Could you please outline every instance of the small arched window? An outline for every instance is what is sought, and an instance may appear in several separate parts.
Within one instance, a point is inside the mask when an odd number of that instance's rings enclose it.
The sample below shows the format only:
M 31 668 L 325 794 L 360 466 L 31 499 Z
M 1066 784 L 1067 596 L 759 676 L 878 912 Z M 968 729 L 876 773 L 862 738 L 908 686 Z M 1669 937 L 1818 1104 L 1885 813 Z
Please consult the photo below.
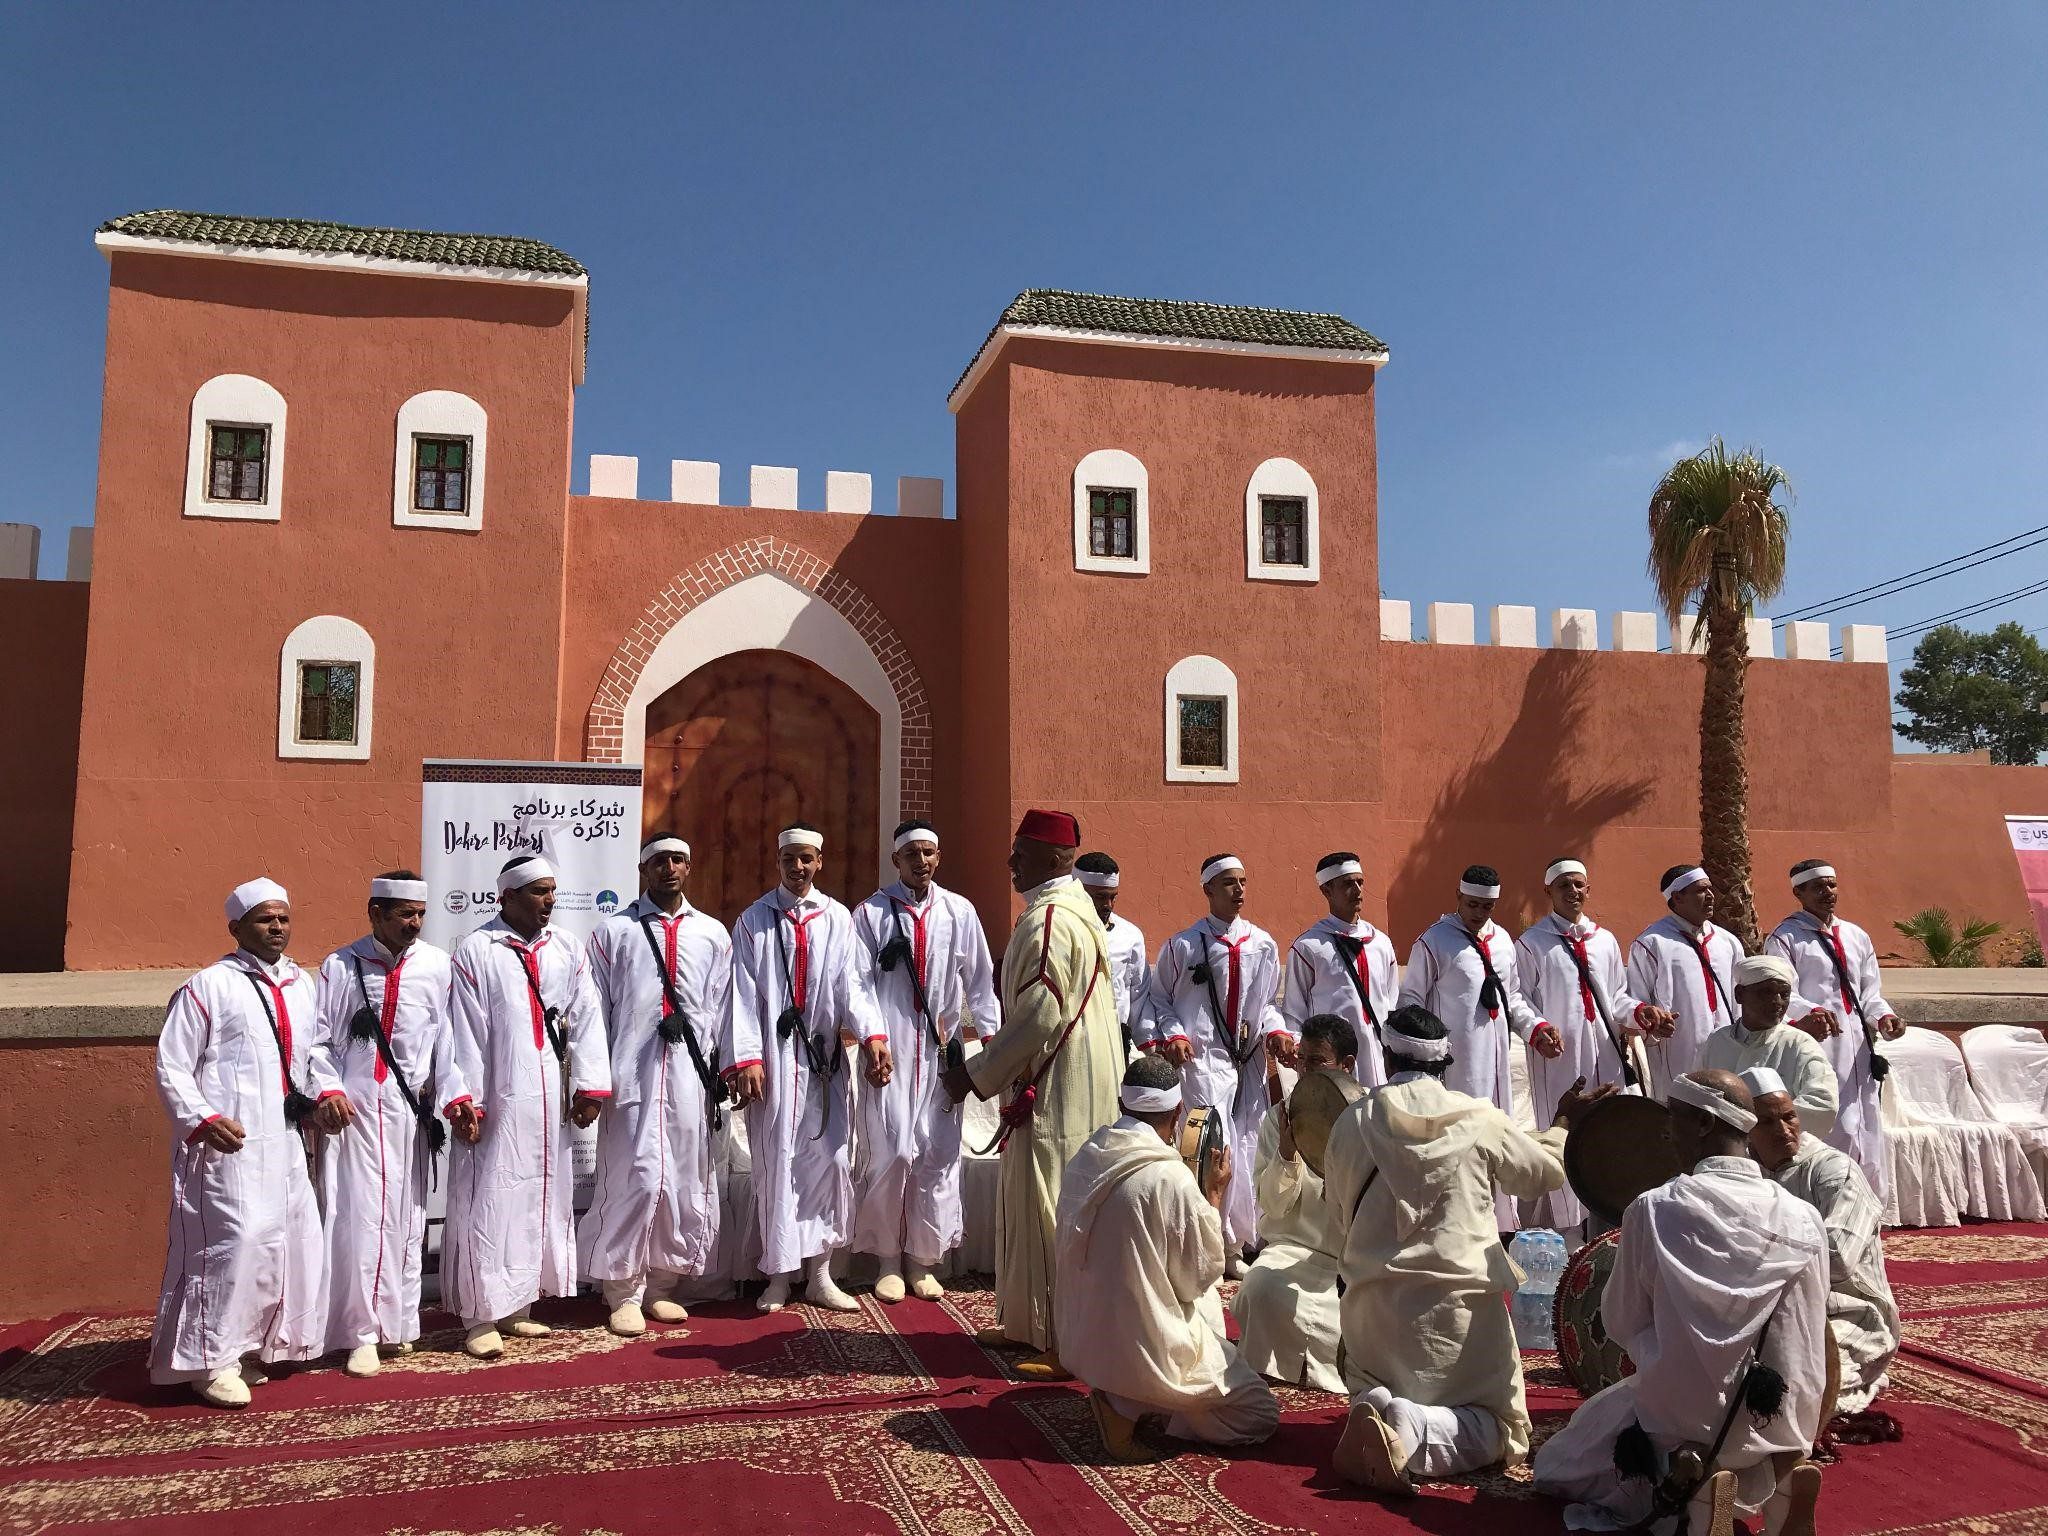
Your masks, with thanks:
M 367 761 L 371 750 L 374 690 L 375 646 L 366 629 L 347 618 L 323 614 L 303 621 L 287 636 L 281 651 L 279 688 L 278 757 L 288 759 Z
M 1291 459 L 1275 457 L 1262 462 L 1250 477 L 1245 494 L 1247 578 L 1255 580 L 1314 582 L 1319 581 L 1319 498 L 1314 480 L 1303 467 Z
M 228 373 L 207 380 L 194 394 L 191 414 L 184 516 L 271 521 L 280 521 L 286 445 L 286 403 L 279 391 L 259 378 Z
M 1181 658 L 1168 672 L 1165 679 L 1164 774 L 1167 783 L 1235 783 L 1239 779 L 1239 717 L 1237 679 L 1229 666 L 1206 654 Z
M 1147 469 L 1137 457 L 1121 449 L 1099 449 L 1085 455 L 1076 466 L 1073 478 L 1074 561 L 1076 571 L 1131 575 L 1149 574 L 1149 490 Z
M 414 395 L 399 407 L 395 440 L 393 522 L 395 526 L 460 531 L 479 531 L 483 516 L 487 446 L 487 416 L 481 405 L 466 395 L 449 390 L 432 390 Z

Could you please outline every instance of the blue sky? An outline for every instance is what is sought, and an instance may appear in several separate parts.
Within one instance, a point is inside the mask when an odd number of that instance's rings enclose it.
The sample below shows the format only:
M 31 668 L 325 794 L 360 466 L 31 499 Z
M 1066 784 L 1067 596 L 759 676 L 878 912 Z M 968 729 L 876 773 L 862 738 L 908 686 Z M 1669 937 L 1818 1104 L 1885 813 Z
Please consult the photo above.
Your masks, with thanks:
M 720 459 L 732 501 L 751 462 L 800 466 L 805 506 L 821 504 L 825 468 L 871 470 L 883 505 L 900 473 L 952 478 L 947 389 L 1009 297 L 1035 285 L 1341 311 L 1391 343 L 1379 401 L 1383 589 L 1415 600 L 1599 608 L 1644 608 L 1642 509 L 1663 465 L 1715 431 L 1783 462 L 1796 485 L 1790 580 L 1779 613 L 2048 521 L 2048 111 L 2048 8 L 2033 6 L 1072 7 L 168 6 L 7 5 L 0 12 L 0 125 L 9 167 L 0 221 L 13 287 L 0 319 L 0 449 L 15 475 L 1 518 L 45 527 L 44 574 L 61 573 L 63 529 L 91 517 L 106 280 L 90 234 L 107 216 L 161 206 L 532 235 L 563 246 L 593 270 L 594 340 L 577 412 L 578 489 L 590 452 L 636 453 L 659 494 L 669 457 Z M 2041 550 L 1843 615 L 1896 628 L 2048 574 Z M 2048 625 L 2048 595 L 1985 614 Z

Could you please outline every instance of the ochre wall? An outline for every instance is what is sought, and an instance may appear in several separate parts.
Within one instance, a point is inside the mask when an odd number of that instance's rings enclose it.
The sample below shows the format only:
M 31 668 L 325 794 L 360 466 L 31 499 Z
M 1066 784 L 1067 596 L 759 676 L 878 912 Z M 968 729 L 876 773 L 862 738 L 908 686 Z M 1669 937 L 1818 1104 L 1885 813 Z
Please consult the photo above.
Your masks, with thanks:
M 59 970 L 63 962 L 89 594 L 87 583 L 0 580 L 0 735 L 0 844 L 7 852 L 0 869 L 0 972 Z
M 1014 824 L 1010 784 L 1012 765 L 1012 691 L 1008 685 L 1011 605 L 1008 408 L 1009 370 L 996 367 L 984 379 L 956 416 L 956 472 L 960 562 L 961 618 L 958 646 L 962 677 L 960 719 L 965 750 L 956 762 L 957 798 L 963 822 L 940 877 L 975 903 L 998 954 L 1011 930 L 1015 905 L 1006 865 Z M 1048 674 L 1038 679 L 1041 687 L 1063 684 L 1065 679 Z
M 92 605 L 69 910 L 93 915 L 74 929 L 65 957 L 70 968 L 134 967 L 197 962 L 222 948 L 221 894 L 259 872 L 279 878 L 295 895 L 298 953 L 313 957 L 359 930 L 364 877 L 378 867 L 418 861 L 419 763 L 423 756 L 546 758 L 555 738 L 563 511 L 568 483 L 573 361 L 581 341 L 566 291 L 119 253 L 112 264 L 93 586 L 117 598 Z M 230 371 L 258 376 L 283 394 L 288 408 L 281 522 L 230 521 L 182 516 L 191 398 L 205 379 Z M 329 612 L 363 624 L 378 645 L 372 758 L 364 763 L 279 760 L 276 749 L 279 652 L 286 635 L 305 618 Z M 479 533 L 393 528 L 391 503 L 396 412 L 410 395 L 440 387 L 475 398 L 490 417 L 483 526 Z M 135 899 L 138 867 L 178 869 L 179 899 Z

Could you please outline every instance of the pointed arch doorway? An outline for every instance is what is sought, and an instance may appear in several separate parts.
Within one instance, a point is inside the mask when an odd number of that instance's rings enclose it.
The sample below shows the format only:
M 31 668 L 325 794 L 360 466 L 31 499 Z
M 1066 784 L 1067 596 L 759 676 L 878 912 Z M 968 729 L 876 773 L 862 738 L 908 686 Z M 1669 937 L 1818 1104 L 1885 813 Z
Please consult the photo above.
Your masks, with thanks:
M 648 702 L 645 715 L 643 833 L 671 827 L 693 844 L 690 900 L 728 926 L 777 880 L 774 834 L 794 820 L 809 821 L 825 834 L 827 865 L 821 886 L 852 905 L 867 897 L 879 859 L 881 721 L 874 708 L 824 668 L 788 651 L 755 649 L 731 652 L 703 665 Z

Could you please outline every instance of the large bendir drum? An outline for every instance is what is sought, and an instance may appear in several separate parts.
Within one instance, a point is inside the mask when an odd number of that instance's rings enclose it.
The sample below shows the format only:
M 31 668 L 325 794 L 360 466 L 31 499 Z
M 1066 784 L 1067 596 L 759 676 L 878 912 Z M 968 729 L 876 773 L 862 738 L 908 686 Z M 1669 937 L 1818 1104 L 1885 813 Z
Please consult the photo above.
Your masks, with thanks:
M 1212 1106 L 1197 1106 L 1188 1110 L 1179 1129 L 1178 1150 L 1183 1161 L 1193 1175 L 1205 1198 L 1213 1193 L 1208 1174 L 1211 1155 L 1224 1146 L 1224 1132 L 1219 1110 Z

